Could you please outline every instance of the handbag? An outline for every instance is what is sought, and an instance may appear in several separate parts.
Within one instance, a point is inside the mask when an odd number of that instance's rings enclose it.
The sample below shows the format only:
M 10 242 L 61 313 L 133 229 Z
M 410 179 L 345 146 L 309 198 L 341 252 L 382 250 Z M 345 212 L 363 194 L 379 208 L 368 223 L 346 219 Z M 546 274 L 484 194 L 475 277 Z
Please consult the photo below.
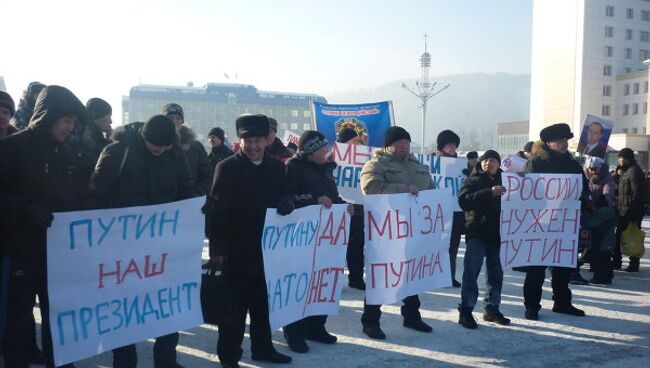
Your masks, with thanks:
M 644 231 L 640 230 L 636 223 L 630 222 L 621 235 L 621 240 L 620 244 L 622 253 L 627 256 L 633 257 L 640 258 L 644 255 L 645 249 L 644 245 L 645 233 Z
M 227 308 L 226 295 L 227 290 L 225 278 L 217 266 L 209 263 L 203 266 L 201 289 L 200 293 L 202 310 L 204 323 L 217 325 L 223 320 Z

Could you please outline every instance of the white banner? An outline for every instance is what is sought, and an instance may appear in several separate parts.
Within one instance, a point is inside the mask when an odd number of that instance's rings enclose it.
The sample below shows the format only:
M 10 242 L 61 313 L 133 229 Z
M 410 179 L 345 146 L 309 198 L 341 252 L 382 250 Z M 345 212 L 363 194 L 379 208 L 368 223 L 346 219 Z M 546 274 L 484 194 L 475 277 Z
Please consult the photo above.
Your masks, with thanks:
M 463 182 L 466 178 L 462 171 L 467 168 L 468 161 L 465 157 L 459 158 L 447 157 L 443 156 L 427 155 L 423 156 L 419 154 L 414 155 L 424 164 L 429 167 L 435 188 L 447 188 L 451 189 L 451 196 L 452 200 L 450 203 L 451 207 L 454 212 L 461 212 L 462 210 L 458 203 L 457 194 L 461 187 Z
M 332 148 L 332 157 L 337 166 L 334 172 L 335 181 L 336 181 L 339 194 L 347 203 L 363 204 L 363 196 L 360 185 L 360 175 L 364 164 L 369 161 L 372 155 L 372 148 L 364 145 L 359 145 L 347 144 L 335 142 Z
M 198 198 L 153 206 L 57 213 L 47 235 L 47 256 L 50 323 L 56 366 L 93 356 L 112 349 L 203 324 L 200 300 L 201 262 L 204 220 L 200 209 L 206 198 Z
M 268 293 L 270 325 L 273 330 L 311 315 L 333 315 L 338 313 L 342 288 L 344 284 L 344 271 L 348 240 L 350 216 L 347 212 L 347 205 L 335 204 L 329 209 L 319 205 L 314 205 L 294 210 L 289 216 L 279 216 L 275 208 L 267 210 L 262 242 L 264 265 Z
M 448 253 L 453 215 L 451 189 L 435 189 L 419 192 L 418 196 L 405 194 L 369 195 L 365 197 L 365 230 L 366 300 L 367 304 L 390 304 L 412 295 L 451 285 L 450 261 Z
M 523 266 L 550 266 L 575 268 L 577 264 L 578 246 L 578 239 L 580 227 L 580 197 L 582 193 L 582 174 L 528 174 L 524 177 L 508 173 L 502 173 L 502 182 L 507 192 L 501 197 L 501 247 L 500 251 L 501 263 L 504 269 Z
M 294 143 L 297 147 L 300 137 L 301 136 L 289 130 L 285 130 L 285 132 L 282 140 L 286 147 L 289 143 Z

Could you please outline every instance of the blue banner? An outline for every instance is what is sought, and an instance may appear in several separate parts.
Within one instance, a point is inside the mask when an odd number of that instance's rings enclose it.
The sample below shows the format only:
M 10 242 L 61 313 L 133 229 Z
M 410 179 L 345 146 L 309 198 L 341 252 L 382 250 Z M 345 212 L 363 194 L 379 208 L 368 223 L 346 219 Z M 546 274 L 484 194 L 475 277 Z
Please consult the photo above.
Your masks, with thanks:
M 345 105 L 327 104 L 316 102 L 313 103 L 315 124 L 317 130 L 324 134 L 331 143 L 335 142 L 338 134 L 342 129 L 349 128 L 354 129 L 358 136 L 353 143 L 367 145 L 374 147 L 383 147 L 384 139 L 384 133 L 393 123 L 392 104 L 388 101 L 375 103 L 352 105 Z

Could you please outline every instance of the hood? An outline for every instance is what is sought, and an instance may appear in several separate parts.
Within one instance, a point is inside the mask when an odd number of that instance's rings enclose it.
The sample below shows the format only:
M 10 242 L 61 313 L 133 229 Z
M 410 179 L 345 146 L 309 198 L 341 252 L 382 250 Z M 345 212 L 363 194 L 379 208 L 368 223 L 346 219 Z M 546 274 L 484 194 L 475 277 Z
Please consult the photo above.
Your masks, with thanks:
M 87 120 L 85 107 L 75 95 L 65 87 L 51 85 L 42 90 L 37 99 L 32 117 L 29 123 L 29 129 L 39 132 L 49 132 L 56 121 L 61 118 L 72 114 L 78 118 L 78 122 L 75 126 L 75 131 L 72 135 L 80 138 Z
M 563 159 L 567 158 L 574 159 L 570 152 L 564 154 L 560 154 L 553 151 L 542 141 L 538 139 L 533 145 L 531 152 L 532 157 L 536 157 L 544 161 L 549 161 L 553 159 Z
M 7 136 L 14 134 L 20 131 L 17 127 L 12 124 L 8 124 L 7 128 L 6 135 Z
M 114 141 L 119 142 L 127 143 L 128 144 L 136 142 L 141 133 L 141 131 L 144 125 L 144 122 L 135 122 L 129 124 L 118 127 L 113 131 L 111 136 Z
M 182 125 L 180 129 L 179 136 L 180 134 L 180 141 L 181 147 L 185 150 L 189 149 L 191 145 L 195 140 L 196 142 L 196 134 L 192 129 L 185 125 Z

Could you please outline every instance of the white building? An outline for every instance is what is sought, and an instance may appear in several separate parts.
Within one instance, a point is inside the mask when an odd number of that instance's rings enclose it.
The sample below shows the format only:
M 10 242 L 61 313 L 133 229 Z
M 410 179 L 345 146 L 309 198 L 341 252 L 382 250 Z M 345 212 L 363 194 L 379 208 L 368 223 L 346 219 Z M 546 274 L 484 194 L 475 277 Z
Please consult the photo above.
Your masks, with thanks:
M 539 131 L 544 127 L 559 122 L 567 122 L 578 138 L 586 114 L 599 116 L 616 122 L 610 144 L 616 151 L 626 146 L 640 152 L 640 162 L 647 167 L 649 143 L 650 123 L 647 112 L 649 70 L 644 61 L 650 58 L 650 0 L 535 0 L 533 10 L 533 31 L 531 81 L 530 139 L 538 138 Z M 576 139 L 572 146 L 577 146 Z

